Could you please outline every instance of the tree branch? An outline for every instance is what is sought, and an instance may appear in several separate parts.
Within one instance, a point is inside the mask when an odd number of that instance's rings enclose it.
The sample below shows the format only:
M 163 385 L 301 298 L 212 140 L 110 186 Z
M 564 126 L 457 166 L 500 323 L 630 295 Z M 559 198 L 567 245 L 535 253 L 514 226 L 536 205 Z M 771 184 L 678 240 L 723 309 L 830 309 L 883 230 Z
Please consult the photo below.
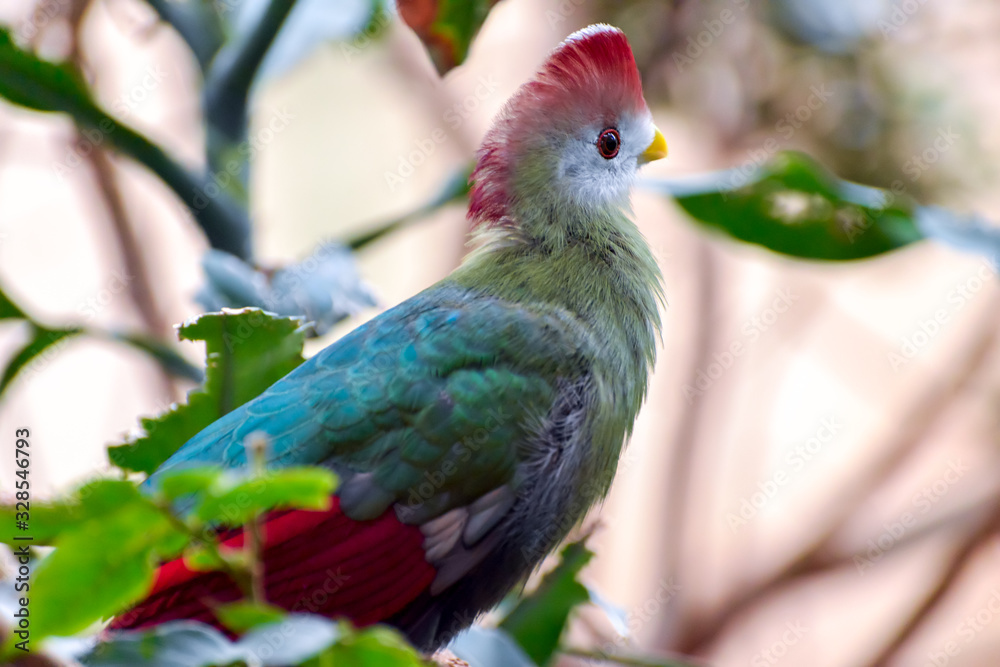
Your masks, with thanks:
M 816 562 L 829 561 L 823 556 L 837 536 L 881 482 L 886 478 L 917 448 L 931 428 L 947 411 L 955 399 L 970 383 L 995 347 L 999 333 L 995 315 L 1000 306 L 1000 297 L 994 297 L 994 302 L 985 308 L 976 340 L 964 348 L 968 352 L 957 364 L 957 370 L 947 379 L 930 387 L 923 397 L 916 401 L 906 416 L 898 421 L 901 426 L 896 436 L 885 449 L 881 459 L 868 469 L 859 472 L 853 485 L 845 490 L 827 529 L 793 560 L 734 596 L 722 609 L 697 624 L 678 644 L 678 649 L 685 653 L 697 654 L 705 651 L 722 636 L 730 624 L 765 598 L 780 584 L 815 572 Z
M 295 0 L 272 0 L 255 26 L 246 34 L 225 45 L 214 59 L 206 77 L 204 95 L 204 110 L 211 129 L 218 131 L 232 143 L 237 143 L 245 139 L 247 128 L 247 112 L 248 94 L 256 74 L 267 52 L 295 4 Z
M 190 48 L 203 72 L 207 71 L 213 58 L 223 42 L 223 34 L 217 15 L 210 7 L 208 3 L 197 0 L 180 3 L 167 0 L 145 0 L 156 11 L 161 20 L 172 26 Z
M 908 641 L 920 628 L 940 601 L 944 598 L 977 551 L 1000 532 L 1000 503 L 995 503 L 989 515 L 988 519 L 981 524 L 954 553 L 938 580 L 904 622 L 896 634 L 871 662 L 872 667 L 880 667 L 890 664 Z

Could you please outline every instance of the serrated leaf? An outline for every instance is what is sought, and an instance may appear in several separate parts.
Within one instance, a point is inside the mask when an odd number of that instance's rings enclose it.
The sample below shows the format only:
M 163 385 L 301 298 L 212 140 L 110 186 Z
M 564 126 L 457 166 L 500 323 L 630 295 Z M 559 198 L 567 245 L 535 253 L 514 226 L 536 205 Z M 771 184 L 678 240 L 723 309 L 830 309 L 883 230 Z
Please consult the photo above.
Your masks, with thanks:
M 187 404 L 177 406 L 159 417 L 142 419 L 142 425 L 147 434 L 126 444 L 108 448 L 111 463 L 128 470 L 151 473 L 182 445 L 205 427 L 262 392 L 301 363 L 305 333 L 298 319 L 277 316 L 255 308 L 202 315 L 180 327 L 179 335 L 182 340 L 205 341 L 207 354 L 206 380 L 202 387 L 189 393 Z
M 314 467 L 292 467 L 265 473 L 259 477 L 243 480 L 223 488 L 211 488 L 194 511 L 200 520 L 211 523 L 219 522 L 230 525 L 241 525 L 262 512 L 273 508 L 328 509 L 331 495 L 336 485 L 336 477 L 330 470 Z M 220 477 L 220 482 L 226 479 L 235 476 Z
M 464 61 L 473 40 L 497 0 L 397 0 L 397 7 L 400 17 L 419 36 L 441 76 Z
M 575 607 L 590 600 L 588 590 L 575 578 L 594 555 L 585 545 L 583 541 L 568 544 L 562 551 L 560 564 L 545 576 L 535 591 L 522 599 L 501 624 L 502 628 L 514 638 L 532 660 L 539 665 L 546 665 L 555 653 L 570 614 Z
M 212 610 L 221 623 L 228 629 L 237 634 L 242 634 L 253 628 L 282 621 L 286 615 L 285 610 L 275 606 L 247 601 L 239 601 L 232 603 L 214 606 Z
M 793 257 L 826 260 L 853 260 L 871 257 L 899 248 L 923 238 L 914 220 L 914 205 L 906 197 L 839 180 L 805 154 L 785 151 L 749 175 L 741 168 L 685 179 L 644 180 L 644 185 L 663 193 L 672 195 L 683 209 L 700 224 L 745 242 L 756 244 Z
M 157 175 L 186 203 L 213 246 L 240 256 L 250 256 L 249 225 L 245 211 L 240 210 L 225 196 L 205 197 L 205 190 L 210 182 L 205 174 L 194 176 L 169 157 L 163 149 L 109 115 L 92 100 L 80 75 L 70 64 L 47 61 L 19 48 L 14 42 L 8 29 L 0 29 L 0 96 L 16 104 L 41 112 L 65 112 L 90 136 L 94 136 L 93 143 L 105 142 L 141 162 Z

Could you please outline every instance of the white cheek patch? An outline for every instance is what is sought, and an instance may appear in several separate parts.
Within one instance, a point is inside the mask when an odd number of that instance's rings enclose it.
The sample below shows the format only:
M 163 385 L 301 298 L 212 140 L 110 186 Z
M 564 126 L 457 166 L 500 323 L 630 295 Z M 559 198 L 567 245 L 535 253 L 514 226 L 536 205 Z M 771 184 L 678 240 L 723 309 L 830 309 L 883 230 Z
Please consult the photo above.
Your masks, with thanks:
M 567 143 L 559 164 L 556 187 L 562 190 L 561 194 L 581 207 L 602 207 L 625 204 L 637 173 L 637 158 L 653 140 L 655 130 L 650 118 L 646 116 L 626 118 L 617 126 L 622 142 L 619 152 L 614 158 L 606 159 L 600 153 L 596 144 L 597 139 L 604 127 L 596 126 L 589 127 Z

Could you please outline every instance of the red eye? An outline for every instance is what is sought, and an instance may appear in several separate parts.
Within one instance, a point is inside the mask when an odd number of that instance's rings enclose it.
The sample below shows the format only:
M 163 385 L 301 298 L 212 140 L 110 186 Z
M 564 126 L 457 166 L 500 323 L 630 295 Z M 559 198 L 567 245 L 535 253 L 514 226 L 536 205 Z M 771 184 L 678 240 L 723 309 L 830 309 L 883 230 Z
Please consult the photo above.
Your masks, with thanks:
M 621 141 L 619 132 L 613 128 L 608 128 L 601 133 L 597 141 L 597 146 L 602 157 L 606 159 L 611 159 L 617 156 L 620 148 Z

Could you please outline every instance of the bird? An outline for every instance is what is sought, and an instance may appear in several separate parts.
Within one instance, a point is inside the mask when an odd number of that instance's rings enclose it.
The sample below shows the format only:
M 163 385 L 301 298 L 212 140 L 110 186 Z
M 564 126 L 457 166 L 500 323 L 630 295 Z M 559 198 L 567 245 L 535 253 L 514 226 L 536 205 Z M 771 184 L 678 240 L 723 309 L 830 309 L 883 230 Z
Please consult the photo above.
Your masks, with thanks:
M 472 250 L 449 276 L 334 341 L 255 398 L 217 420 L 185 443 L 143 483 L 143 490 L 155 489 L 164 474 L 196 464 L 238 469 L 248 465 L 245 439 L 256 432 L 267 435 L 266 466 L 319 465 L 333 470 L 340 481 L 327 510 L 273 510 L 262 517 L 264 590 L 267 601 L 287 610 L 348 619 L 360 626 L 383 622 L 398 628 L 415 646 L 429 652 L 443 646 L 522 583 L 607 494 L 646 393 L 660 335 L 664 295 L 659 265 L 633 219 L 629 195 L 640 166 L 668 155 L 665 138 L 652 120 L 630 44 L 621 29 L 597 23 L 569 35 L 502 107 L 483 140 L 470 179 L 468 214 Z M 180 558 L 159 565 L 149 596 L 111 622 L 112 630 L 139 629 L 182 618 L 217 624 L 211 605 L 240 598 L 240 591 L 225 573 L 192 570 Z M 242 546 L 241 528 L 219 534 L 224 545 Z

